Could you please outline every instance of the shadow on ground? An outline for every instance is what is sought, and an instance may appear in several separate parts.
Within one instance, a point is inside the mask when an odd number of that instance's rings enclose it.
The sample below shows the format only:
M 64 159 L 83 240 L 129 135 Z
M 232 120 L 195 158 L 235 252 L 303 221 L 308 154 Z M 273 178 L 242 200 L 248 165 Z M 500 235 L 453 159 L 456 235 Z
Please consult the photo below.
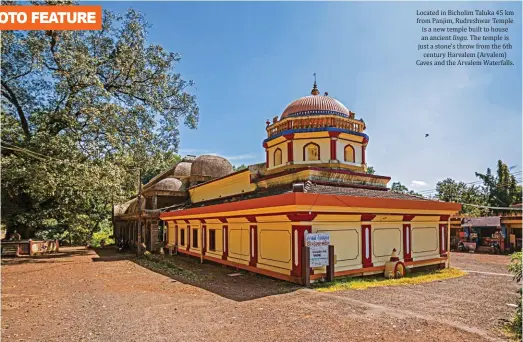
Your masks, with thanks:
M 1 265 L 6 266 L 23 264 L 32 263 L 57 263 L 74 262 L 71 260 L 60 260 L 62 259 L 77 256 L 84 256 L 90 253 L 88 249 L 77 249 L 73 250 L 67 249 L 67 250 L 54 253 L 46 254 L 31 256 L 7 257 L 2 257 Z
M 162 259 L 156 255 L 154 260 L 143 257 L 137 257 L 131 254 L 119 253 L 114 249 L 110 248 L 95 250 L 99 258 L 92 258 L 94 262 L 106 261 L 104 262 L 126 259 L 142 267 L 171 278 L 171 281 L 198 287 L 232 300 L 241 302 L 269 296 L 277 295 L 292 292 L 302 288 L 298 285 L 274 279 L 260 275 L 206 261 L 202 264 L 199 259 L 184 255 L 166 256 Z M 237 276 L 229 276 L 232 274 L 242 274 Z M 161 260 L 167 261 L 163 264 Z

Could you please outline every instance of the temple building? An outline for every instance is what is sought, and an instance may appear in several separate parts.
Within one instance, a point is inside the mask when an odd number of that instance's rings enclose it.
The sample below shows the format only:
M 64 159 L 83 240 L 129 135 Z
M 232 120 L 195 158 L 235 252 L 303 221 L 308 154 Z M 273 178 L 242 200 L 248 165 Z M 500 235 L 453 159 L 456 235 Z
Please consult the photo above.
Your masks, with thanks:
M 155 251 L 159 245 L 163 247 L 167 232 L 164 222 L 159 219 L 162 210 L 168 210 L 171 206 L 189 203 L 190 199 L 187 189 L 194 185 L 230 174 L 233 170 L 231 163 L 221 156 L 203 155 L 198 157 L 192 156 L 187 156 L 169 169 L 151 179 L 148 183 L 142 186 L 137 196 L 122 204 L 114 206 L 113 217 L 114 237 L 122 238 L 135 248 L 144 243 L 146 250 Z
M 381 274 L 394 249 L 407 268 L 431 266 L 444 267 L 448 265 L 449 217 L 462 209 L 459 204 L 442 202 L 389 191 L 387 187 L 390 177 L 367 173 L 366 149 L 369 142 L 364 121 L 327 93 L 321 96 L 315 81 L 311 94 L 289 104 L 278 117 L 266 122 L 267 137 L 262 144 L 266 154 L 265 161 L 234 173 L 231 168 L 215 167 L 221 172 L 214 172 L 213 166 L 203 163 L 196 168 L 197 157 L 192 163 L 190 172 L 182 180 L 176 173 L 176 167 L 144 187 L 145 205 L 156 211 L 149 221 L 154 222 L 161 220 L 165 233 L 165 247 L 179 253 L 297 283 L 302 282 L 304 273 L 302 250 L 308 233 L 328 233 L 334 249 L 334 276 Z M 325 278 L 326 267 L 318 267 L 310 269 L 310 281 Z M 133 221 L 137 214 L 123 211 L 118 217 L 123 227 L 132 225 L 126 215 Z M 169 208 L 159 209 L 160 195 L 169 198 Z M 157 184 L 172 178 L 181 182 L 170 181 L 166 190 L 157 188 Z

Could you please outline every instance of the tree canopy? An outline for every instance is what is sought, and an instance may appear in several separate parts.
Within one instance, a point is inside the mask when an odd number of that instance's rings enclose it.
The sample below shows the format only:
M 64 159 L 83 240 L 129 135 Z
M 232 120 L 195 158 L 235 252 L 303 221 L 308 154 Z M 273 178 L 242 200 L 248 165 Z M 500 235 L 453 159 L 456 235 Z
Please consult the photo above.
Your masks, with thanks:
M 449 178 L 437 183 L 436 192 L 436 197 L 443 201 L 469 204 L 488 207 L 508 207 L 514 204 L 521 203 L 522 199 L 522 192 L 521 185 L 519 185 L 515 175 L 511 174 L 508 166 L 498 159 L 496 176 L 489 167 L 485 174 L 476 172 L 475 175 L 481 180 L 468 184 L 461 182 L 457 182 Z M 507 210 L 502 210 L 483 208 L 468 205 L 464 205 L 462 211 L 464 213 L 473 216 L 478 216 L 492 214 L 496 214 Z
M 400 182 L 393 182 L 391 187 L 391 191 L 401 193 L 407 194 L 415 196 L 422 197 L 422 195 L 412 190 L 410 190 L 404 185 Z
M 167 51 L 160 45 L 148 44 L 147 39 L 149 25 L 142 14 L 131 9 L 122 15 L 104 10 L 102 30 L 96 31 L 2 31 L 1 99 L 2 149 L 2 223 L 28 237 L 36 230 L 58 223 L 70 226 L 80 223 L 93 231 L 110 216 L 111 203 L 126 199 L 135 192 L 141 167 L 144 182 L 177 160 L 180 121 L 190 128 L 196 128 L 199 112 L 195 96 L 188 91 L 193 82 L 183 80 L 175 68 L 181 57 L 176 53 Z
M 437 183 L 436 188 L 436 198 L 446 202 L 451 202 L 464 203 L 478 205 L 485 205 L 485 194 L 479 185 L 468 185 L 463 182 L 457 182 L 450 178 L 444 180 Z M 462 209 L 463 213 L 473 216 L 480 216 L 486 214 L 488 210 L 472 206 L 464 205 Z
M 238 166 L 234 165 L 233 166 L 233 170 L 234 172 L 246 169 L 249 167 L 244 164 L 242 164 Z

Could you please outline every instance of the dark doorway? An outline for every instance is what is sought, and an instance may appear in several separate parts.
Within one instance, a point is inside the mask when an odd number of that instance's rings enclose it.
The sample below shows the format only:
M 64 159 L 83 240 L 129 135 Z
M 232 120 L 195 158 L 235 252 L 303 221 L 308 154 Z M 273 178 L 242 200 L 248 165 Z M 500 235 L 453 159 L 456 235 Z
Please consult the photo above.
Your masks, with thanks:
M 216 249 L 216 238 L 215 233 L 216 233 L 214 229 L 213 230 L 209 230 L 209 250 L 211 251 L 215 251 Z
M 198 248 L 198 231 L 197 229 L 193 229 L 192 243 L 192 247 L 194 248 Z

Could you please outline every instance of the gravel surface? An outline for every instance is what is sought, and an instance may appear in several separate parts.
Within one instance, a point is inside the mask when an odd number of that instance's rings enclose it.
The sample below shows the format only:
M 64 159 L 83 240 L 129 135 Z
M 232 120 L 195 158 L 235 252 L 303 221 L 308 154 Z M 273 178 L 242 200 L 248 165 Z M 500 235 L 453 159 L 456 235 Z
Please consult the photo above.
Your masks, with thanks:
M 479 272 L 485 272 L 507 274 L 508 276 L 507 266 L 510 261 L 510 256 L 506 255 L 479 254 L 477 253 L 464 253 L 456 252 L 451 254 L 451 266 L 470 271 Z
M 188 272 L 167 276 L 152 271 L 137 264 L 133 258 L 127 259 L 111 250 L 96 251 L 80 248 L 64 248 L 59 256 L 35 259 L 23 258 L 2 261 L 2 339 L 6 341 L 168 341 L 175 339 L 182 341 L 453 341 L 467 340 L 483 341 L 504 339 L 498 329 L 500 319 L 509 318 L 513 309 L 505 303 L 515 303 L 517 285 L 507 276 L 472 273 L 462 278 L 420 285 L 327 293 L 322 293 L 263 277 L 242 272 L 243 276 L 229 277 L 236 270 L 208 263 L 200 265 L 196 259 L 185 257 L 174 257 L 173 261 Z M 492 271 L 497 263 L 501 273 L 506 257 L 491 256 L 477 263 L 478 270 Z M 454 266 L 468 269 L 471 261 L 479 255 L 466 256 L 453 258 Z

